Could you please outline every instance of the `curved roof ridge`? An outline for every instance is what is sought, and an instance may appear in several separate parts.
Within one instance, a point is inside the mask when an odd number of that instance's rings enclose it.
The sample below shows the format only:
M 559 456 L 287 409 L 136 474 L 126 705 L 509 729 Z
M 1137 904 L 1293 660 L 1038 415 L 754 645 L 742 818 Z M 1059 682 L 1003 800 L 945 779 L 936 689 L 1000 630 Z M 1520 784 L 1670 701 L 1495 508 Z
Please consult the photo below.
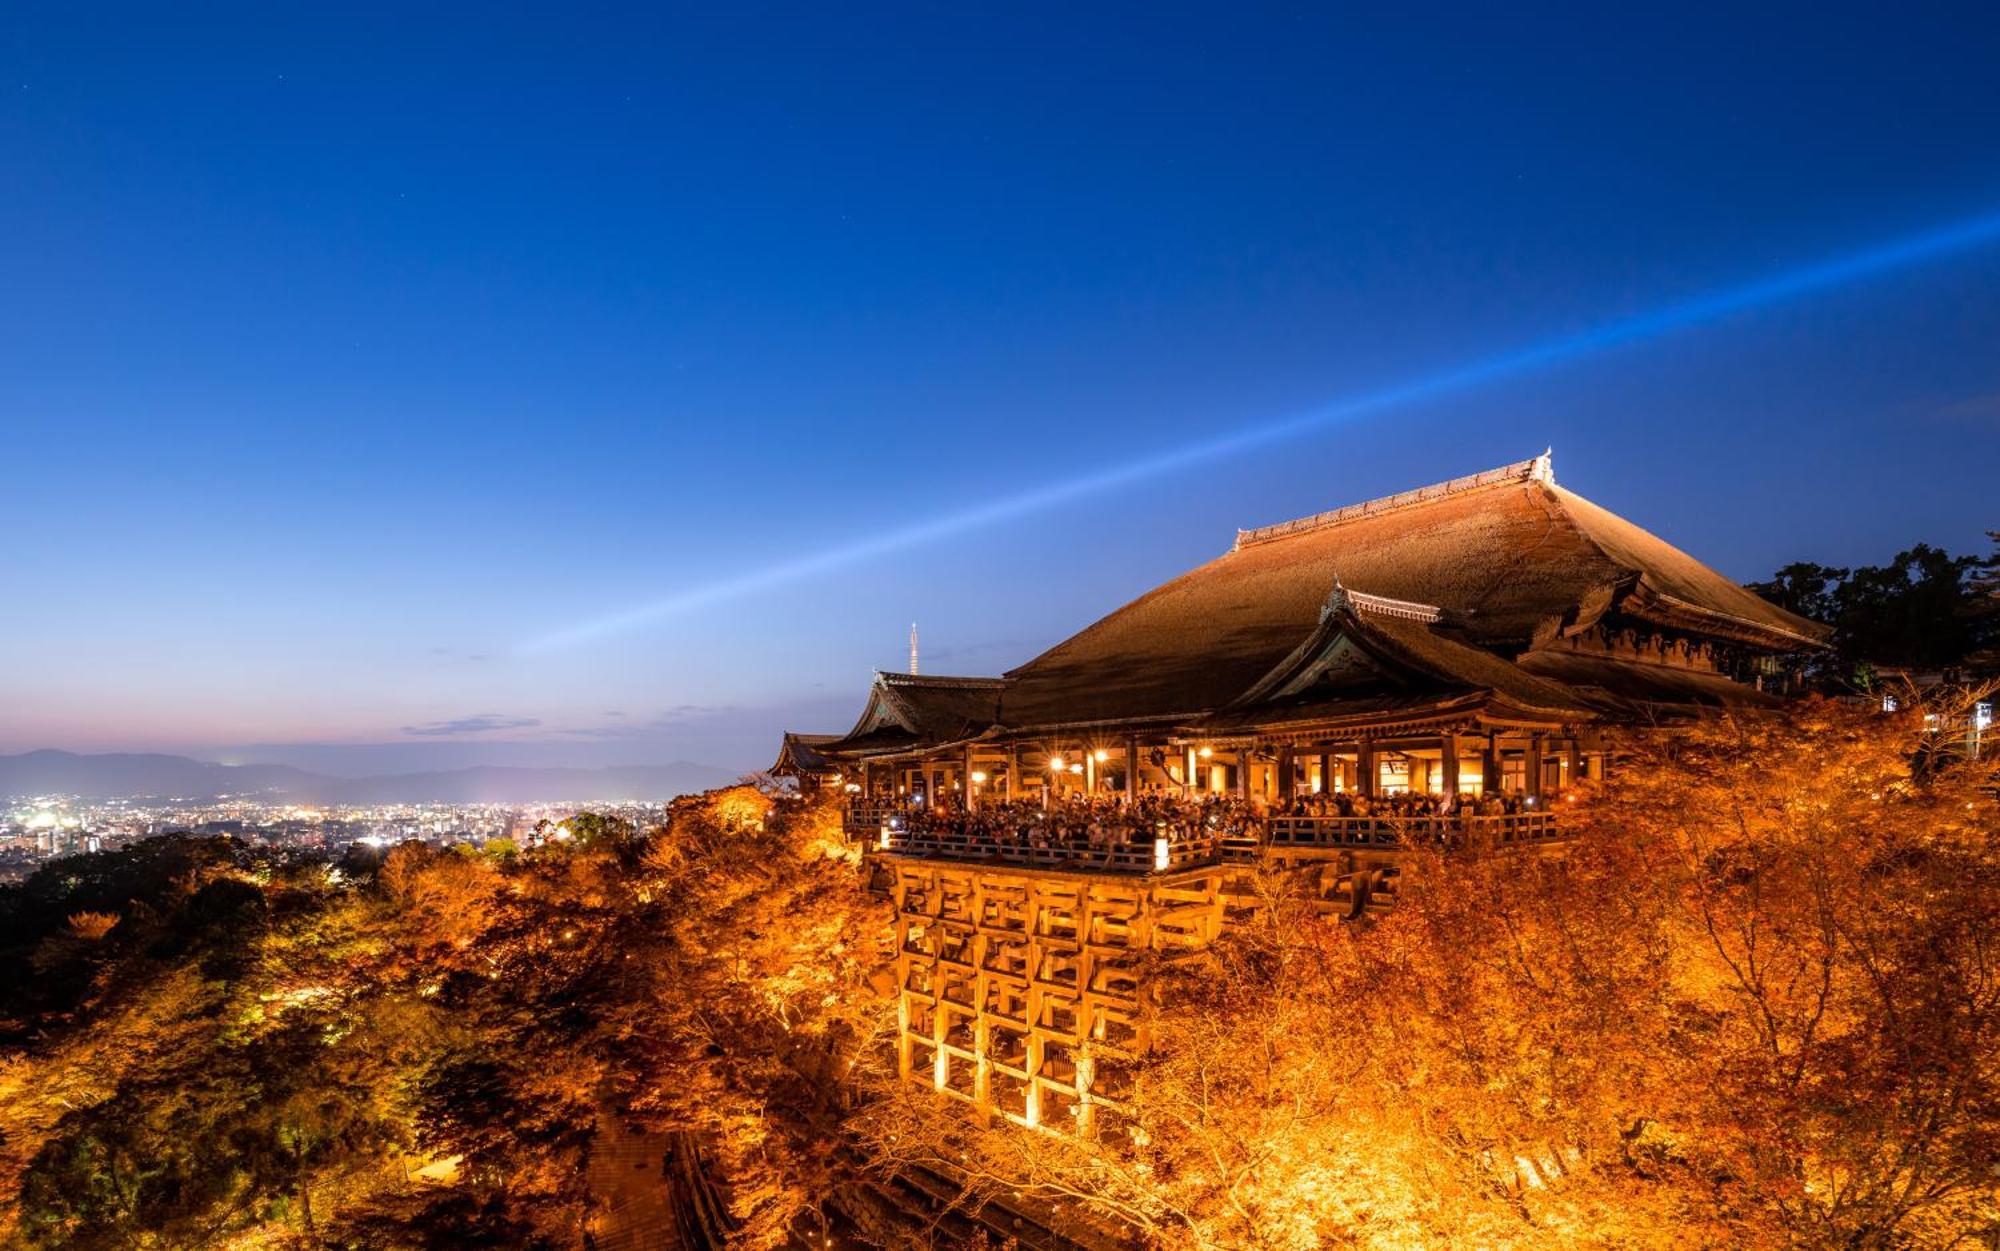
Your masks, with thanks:
M 1313 632 L 1337 587 L 1346 608 L 1380 629 L 1436 626 L 1439 635 L 1497 656 L 1528 650 L 1551 618 L 1569 625 L 1616 610 L 1648 622 L 1778 651 L 1798 649 L 1816 628 L 1759 598 L 1685 552 L 1552 483 L 1546 458 L 1536 458 L 1415 501 L 1288 532 L 1281 541 L 1247 543 L 1152 588 L 1009 672 L 1001 695 L 1003 722 L 1013 728 L 1192 715 L 1229 706 Z
M 1443 611 L 1438 605 L 1371 594 L 1348 588 L 1336 577 L 1334 586 L 1322 611 L 1322 619 L 1346 608 L 1359 612 L 1365 612 L 1434 624 L 1442 619 Z
M 959 688 L 997 685 L 1003 682 L 1003 678 L 996 676 L 969 676 L 930 674 L 913 674 L 891 670 L 877 670 L 877 678 L 888 685 L 907 686 L 925 686 L 945 688 Z
M 1809 645 L 1820 645 L 1829 628 L 1772 604 L 1651 531 L 1552 481 L 1545 482 L 1548 493 L 1579 536 L 1612 564 L 1637 575 L 1639 584 L 1654 596 L 1712 618 L 1734 621 L 1761 631 L 1790 637 Z
M 1349 521 L 1419 504 L 1491 486 L 1533 481 L 1554 485 L 1551 448 L 1539 456 L 1505 466 L 1287 521 L 1238 531 L 1232 550 L 1293 535 L 1322 529 Z

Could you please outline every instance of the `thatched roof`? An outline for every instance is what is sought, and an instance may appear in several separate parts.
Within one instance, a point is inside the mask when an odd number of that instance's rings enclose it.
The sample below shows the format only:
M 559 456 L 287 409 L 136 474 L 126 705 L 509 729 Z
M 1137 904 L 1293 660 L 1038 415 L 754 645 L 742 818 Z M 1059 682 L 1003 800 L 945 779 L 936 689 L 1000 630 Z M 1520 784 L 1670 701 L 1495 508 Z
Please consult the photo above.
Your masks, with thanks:
M 1716 673 L 1557 651 L 1532 652 L 1519 661 L 1520 669 L 1565 686 L 1580 697 L 1614 710 L 1649 704 L 1688 707 L 1776 704 L 1777 698 Z
M 1554 484 L 1546 456 L 1449 483 L 1264 529 L 1241 532 L 1228 553 L 1149 592 L 1008 675 L 999 718 L 1009 729 L 1148 718 L 1191 718 L 1233 704 L 1316 631 L 1330 592 L 1337 584 L 1371 595 L 1435 606 L 1441 621 L 1418 632 L 1390 630 L 1409 649 L 1447 649 L 1465 678 L 1494 664 L 1493 681 L 1553 686 L 1511 664 L 1543 628 L 1614 613 L 1702 631 L 1747 646 L 1781 652 L 1815 644 L 1823 628 L 1767 603 L 1663 540 Z
M 1323 608 L 1319 624 L 1289 655 L 1231 703 L 1231 711 L 1270 711 L 1329 699 L 1360 699 L 1381 695 L 1490 693 L 1518 708 L 1562 715 L 1589 715 L 1590 708 L 1564 685 L 1533 675 L 1507 659 L 1441 633 L 1442 613 L 1435 606 L 1383 599 L 1335 588 Z
M 844 736 L 831 736 L 820 747 L 820 751 L 845 755 L 878 753 L 951 742 L 980 734 L 998 721 L 1002 678 L 904 674 L 884 671 L 876 673 L 866 707 L 852 729 Z
M 825 755 L 826 747 L 841 740 L 843 736 L 835 734 L 811 734 L 785 732 L 779 755 L 769 772 L 781 776 L 798 776 L 834 772 L 838 766 Z

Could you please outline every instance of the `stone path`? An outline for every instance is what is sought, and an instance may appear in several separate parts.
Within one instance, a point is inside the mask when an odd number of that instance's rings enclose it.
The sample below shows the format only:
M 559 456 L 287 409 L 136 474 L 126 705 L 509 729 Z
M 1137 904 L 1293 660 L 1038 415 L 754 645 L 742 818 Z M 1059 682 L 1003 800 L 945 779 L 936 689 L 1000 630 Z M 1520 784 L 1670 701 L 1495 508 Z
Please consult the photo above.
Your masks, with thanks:
M 593 1221 L 592 1242 L 597 1251 L 694 1251 L 686 1242 L 674 1209 L 673 1193 L 661 1165 L 674 1140 L 669 1135 L 644 1134 L 629 1127 L 609 1106 L 600 1109 L 588 1166 L 588 1184 L 602 1205 Z

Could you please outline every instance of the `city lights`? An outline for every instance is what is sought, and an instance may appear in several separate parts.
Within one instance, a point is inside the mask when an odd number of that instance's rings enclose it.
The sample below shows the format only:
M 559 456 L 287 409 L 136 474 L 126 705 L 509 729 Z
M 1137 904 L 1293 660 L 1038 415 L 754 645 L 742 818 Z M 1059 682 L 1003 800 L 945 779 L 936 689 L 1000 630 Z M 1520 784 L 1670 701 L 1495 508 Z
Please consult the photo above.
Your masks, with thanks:
M 354 844 L 378 850 L 413 841 L 436 847 L 532 846 L 543 841 L 565 841 L 568 817 L 584 808 L 623 820 L 637 829 L 651 829 L 666 822 L 665 802 L 496 804 L 480 803 L 299 804 L 241 796 L 177 800 L 85 799 L 74 796 L 40 796 L 11 812 L 0 812 L 0 881 L 23 875 L 46 860 L 71 854 L 121 849 L 153 836 L 182 833 L 204 836 L 228 836 L 250 846 L 334 852 Z

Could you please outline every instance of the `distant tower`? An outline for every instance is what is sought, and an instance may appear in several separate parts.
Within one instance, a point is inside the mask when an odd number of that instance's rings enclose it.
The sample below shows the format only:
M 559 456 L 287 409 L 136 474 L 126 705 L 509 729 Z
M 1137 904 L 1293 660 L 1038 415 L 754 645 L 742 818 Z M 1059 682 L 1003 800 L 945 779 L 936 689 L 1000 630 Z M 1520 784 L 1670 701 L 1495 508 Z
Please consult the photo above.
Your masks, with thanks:
M 913 677 L 919 674 L 918 632 L 917 624 L 913 622 L 910 628 L 909 639 L 909 672 Z

